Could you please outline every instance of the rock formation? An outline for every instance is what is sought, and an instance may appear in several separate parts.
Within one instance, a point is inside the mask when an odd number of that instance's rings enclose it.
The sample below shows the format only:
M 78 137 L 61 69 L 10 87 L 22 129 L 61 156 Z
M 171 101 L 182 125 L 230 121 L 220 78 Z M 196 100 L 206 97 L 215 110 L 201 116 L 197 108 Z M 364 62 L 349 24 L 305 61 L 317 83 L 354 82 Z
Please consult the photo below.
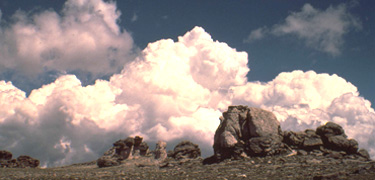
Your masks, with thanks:
M 170 156 L 175 159 L 177 160 L 186 159 L 193 159 L 197 158 L 201 156 L 201 152 L 198 145 L 193 143 L 189 141 L 183 141 L 181 142 L 175 146 L 174 150 L 169 154 L 171 154 Z
M 195 144 L 189 141 L 183 141 L 178 144 L 169 154 L 166 149 L 167 145 L 166 141 L 158 141 L 156 144 L 155 150 L 149 152 L 149 147 L 146 142 L 142 142 L 143 138 L 139 136 L 134 137 L 129 137 L 125 139 L 119 140 L 114 143 L 112 148 L 105 152 L 103 156 L 96 160 L 98 167 L 108 167 L 121 165 L 121 164 L 126 162 L 135 163 L 141 166 L 154 165 L 162 165 L 160 166 L 171 164 L 169 163 L 173 161 L 181 163 L 187 160 L 192 159 L 196 159 L 201 156 L 201 152 L 197 144 Z M 130 160 L 132 161 L 125 161 Z
M 12 159 L 12 153 L 7 151 L 0 151 L 0 167 L 5 168 L 35 168 L 39 166 L 40 161 L 29 156 L 23 155 L 20 156 L 16 159 Z
M 137 136 L 135 137 L 127 137 L 129 138 L 119 140 L 114 143 L 112 148 L 111 148 L 103 154 L 103 156 L 98 159 L 97 162 L 98 167 L 108 167 L 113 166 L 120 165 L 122 160 L 128 159 L 137 158 L 141 156 L 146 156 L 148 153 L 148 147 L 147 143 L 143 142 L 142 143 L 143 137 Z
M 222 117 L 220 118 L 221 122 L 215 133 L 214 140 L 214 156 L 219 160 L 221 160 L 235 156 L 236 157 L 242 157 L 250 155 L 252 156 L 257 155 L 262 156 L 276 154 L 282 146 L 282 140 L 280 124 L 273 113 L 262 109 L 243 106 L 229 106 L 228 111 L 224 112 Z
M 339 157 L 347 155 L 351 155 L 360 156 L 369 160 L 368 152 L 364 149 L 358 150 L 358 144 L 356 140 L 347 138 L 343 129 L 340 125 L 330 122 L 320 126 L 315 130 L 310 129 L 300 132 L 287 131 L 283 132 L 280 127 L 280 125 L 273 113 L 262 109 L 243 106 L 229 106 L 228 111 L 224 112 L 222 117 L 220 118 L 221 122 L 215 133 L 214 140 L 214 156 L 206 159 L 203 163 L 211 163 L 221 161 L 230 158 L 242 158 L 258 156 L 266 156 L 284 153 L 291 153 L 292 156 L 297 152 L 303 155 L 310 153 L 319 153 L 334 157 Z
M 167 157 L 167 153 L 166 149 L 167 143 L 163 141 L 158 141 L 156 145 L 156 147 L 154 151 L 154 155 L 155 159 L 159 160 L 160 161 L 164 161 Z

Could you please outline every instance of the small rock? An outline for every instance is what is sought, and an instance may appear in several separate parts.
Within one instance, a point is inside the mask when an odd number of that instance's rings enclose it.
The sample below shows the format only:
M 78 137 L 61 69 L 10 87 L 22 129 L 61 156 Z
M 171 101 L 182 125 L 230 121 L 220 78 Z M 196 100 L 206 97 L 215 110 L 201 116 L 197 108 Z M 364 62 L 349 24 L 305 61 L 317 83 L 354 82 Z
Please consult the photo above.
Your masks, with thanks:
M 0 152 L 0 160 L 11 160 L 12 158 L 12 153 L 8 151 L 2 150 Z
M 315 159 L 310 159 L 312 160 L 309 159 L 305 161 L 307 162 L 305 163 L 312 164 L 318 164 L 322 162 L 322 161 Z
M 367 158 L 365 159 L 370 159 L 370 156 L 367 150 L 363 149 L 361 149 L 357 152 L 359 156 L 360 155 L 362 157 Z
M 304 156 L 308 154 L 305 150 L 299 150 L 297 151 L 298 155 L 303 155 Z
M 97 160 L 97 164 L 99 168 L 105 167 L 109 167 L 121 165 L 120 164 L 116 159 L 112 158 L 111 158 L 102 157 Z
M 177 145 L 175 146 L 172 157 L 178 160 L 181 159 L 186 159 L 184 158 L 193 159 L 200 157 L 201 153 L 201 152 L 198 145 L 193 143 L 189 141 L 182 141 Z

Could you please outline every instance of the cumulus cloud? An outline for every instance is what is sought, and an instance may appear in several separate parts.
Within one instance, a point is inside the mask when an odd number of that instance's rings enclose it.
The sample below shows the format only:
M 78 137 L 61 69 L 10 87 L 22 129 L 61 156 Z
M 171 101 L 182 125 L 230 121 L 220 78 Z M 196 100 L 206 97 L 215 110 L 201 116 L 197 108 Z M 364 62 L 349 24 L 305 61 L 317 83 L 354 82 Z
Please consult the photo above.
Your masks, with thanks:
M 11 69 L 28 76 L 42 73 L 46 71 L 70 72 L 77 71 L 88 72 L 95 76 L 107 75 L 119 72 L 131 56 L 133 47 L 133 42 L 132 38 L 126 30 L 120 29 L 117 23 L 120 16 L 120 12 L 116 10 L 116 6 L 114 2 L 105 2 L 101 0 L 68 0 L 64 5 L 63 9 L 60 13 L 50 10 L 35 13 L 31 13 L 18 10 L 12 17 L 12 21 L 4 23 L 0 28 L 0 67 L 3 71 L 7 69 Z
M 108 80 L 97 80 L 93 85 L 83 86 L 80 80 L 74 75 L 62 75 L 53 82 L 32 91 L 29 96 L 10 82 L 0 81 L 0 149 L 7 149 L 16 155 L 25 154 L 41 159 L 43 166 L 56 166 L 93 160 L 97 158 L 117 140 L 128 136 L 142 135 L 148 143 L 164 140 L 171 144 L 183 139 L 191 140 L 199 144 L 207 156 L 212 152 L 213 136 L 218 125 L 221 114 L 230 105 L 240 104 L 264 108 L 273 111 L 279 119 L 284 130 L 301 130 L 307 128 L 314 128 L 328 121 L 334 121 L 343 126 L 349 136 L 357 139 L 362 147 L 368 148 L 372 156 L 375 157 L 375 135 L 374 131 L 375 113 L 371 106 L 370 102 L 360 96 L 356 87 L 337 75 L 319 74 L 312 71 L 297 71 L 282 73 L 270 82 L 248 82 L 246 76 L 249 71 L 247 53 L 238 51 L 221 42 L 216 41 L 202 28 L 196 27 L 179 38 L 177 42 L 170 39 L 164 39 L 149 44 L 133 62 L 126 63 L 121 73 L 115 74 Z M 78 22 L 88 25 L 93 21 L 99 21 L 104 25 L 95 28 L 123 37 L 126 33 L 118 29 L 115 20 L 118 15 L 113 4 L 87 0 L 85 1 L 68 1 L 65 5 L 64 13 L 72 11 L 72 16 L 59 16 L 53 12 L 44 18 L 60 19 L 58 25 L 62 22 L 70 22 L 77 27 Z M 85 25 L 75 30 L 83 37 L 89 36 L 91 31 L 84 33 Z M 99 52 L 106 45 L 106 41 L 96 43 Z M 49 26 L 51 35 L 62 29 Z M 63 20 L 68 17 L 78 17 L 71 20 Z M 36 20 L 27 26 L 34 27 Z M 32 37 L 25 36 L 25 41 Z M 94 7 L 102 10 L 97 11 Z
M 9 82 L 2 81 L 0 94 L 2 111 L 0 122 L 0 147 L 11 151 L 17 154 L 28 154 L 41 160 L 44 165 L 53 166 L 91 160 L 97 157 L 116 140 L 131 135 L 142 135 L 148 142 L 155 142 L 160 139 L 172 142 L 186 138 L 201 144 L 203 149 L 211 149 L 214 132 L 219 123 L 218 118 L 227 106 L 231 104 L 228 88 L 232 86 L 244 84 L 246 80 L 246 75 L 249 70 L 247 66 L 247 54 L 243 52 L 238 52 L 224 43 L 215 41 L 201 27 L 197 27 L 187 33 L 176 42 L 170 39 L 162 40 L 150 44 L 135 61 L 126 65 L 122 72 L 111 77 L 110 81 L 97 80 L 95 84 L 84 87 L 74 75 L 66 75 L 59 77 L 55 82 L 33 90 L 27 98 L 24 92 L 16 88 Z
M 265 83 L 257 82 L 249 82 L 245 85 L 241 86 L 233 87 L 233 104 L 242 104 L 264 108 L 274 112 L 281 124 L 283 130 L 303 130 L 309 128 L 314 128 L 329 121 L 335 122 L 341 125 L 345 130 L 348 136 L 359 141 L 360 146 L 369 150 L 372 157 L 375 156 L 374 136 L 375 132 L 375 111 L 371 107 L 371 103 L 359 95 L 357 88 L 352 84 L 344 79 L 336 75 L 318 74 L 313 71 L 304 72 L 302 71 L 295 71 L 291 72 L 281 73 L 273 80 Z
M 93 85 L 85 86 L 73 75 L 64 75 L 52 83 L 32 91 L 28 98 L 24 92 L 15 87 L 9 82 L 0 81 L 1 114 L 0 119 L 0 147 L 18 154 L 28 154 L 41 160 L 44 165 L 54 166 L 92 160 L 101 155 L 115 140 L 132 135 L 143 135 L 148 142 L 164 140 L 172 144 L 179 140 L 188 139 L 198 143 L 206 155 L 212 153 L 213 136 L 218 125 L 221 114 L 229 105 L 240 104 L 264 108 L 272 111 L 279 119 L 284 130 L 299 130 L 316 127 L 328 121 L 333 121 L 343 126 L 349 136 L 358 140 L 361 147 L 369 149 L 373 158 L 375 154 L 374 134 L 375 113 L 369 102 L 360 96 L 356 87 L 337 75 L 319 74 L 312 71 L 297 71 L 282 73 L 270 82 L 247 82 L 246 75 L 249 71 L 247 64 L 247 53 L 238 52 L 224 43 L 215 41 L 201 27 L 196 27 L 174 42 L 170 38 L 149 44 L 135 61 L 126 65 L 121 73 L 113 75 L 109 81 L 99 80 Z
M 346 4 L 342 4 L 337 6 L 331 6 L 324 10 L 317 9 L 309 4 L 305 4 L 299 12 L 293 12 L 286 18 L 284 23 L 274 25 L 268 32 L 265 28 L 260 28 L 252 31 L 247 39 L 245 39 L 245 42 L 251 42 L 263 38 L 266 34 L 277 35 L 275 36 L 291 35 L 295 36 L 304 41 L 307 46 L 315 49 L 335 56 L 340 54 L 344 40 L 344 35 L 354 29 L 361 29 L 361 21 L 355 16 L 350 13 Z

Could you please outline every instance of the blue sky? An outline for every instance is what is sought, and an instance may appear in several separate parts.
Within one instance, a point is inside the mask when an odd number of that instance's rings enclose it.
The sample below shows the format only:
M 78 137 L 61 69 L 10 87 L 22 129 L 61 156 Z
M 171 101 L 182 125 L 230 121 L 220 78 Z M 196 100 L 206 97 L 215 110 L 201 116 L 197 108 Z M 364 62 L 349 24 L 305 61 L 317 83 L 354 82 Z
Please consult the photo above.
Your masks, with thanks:
M 299 130 L 316 127 L 328 121 L 333 121 L 343 126 L 349 136 L 358 139 L 361 147 L 369 149 L 371 156 L 375 156 L 375 115 L 374 107 L 375 97 L 375 23 L 374 2 L 369 0 L 355 1 L 322 0 L 306 1 L 284 1 L 276 0 L 258 1 L 230 0 L 204 1 L 199 0 L 183 1 L 164 0 L 152 1 L 127 0 L 119 1 L 87 0 L 0 0 L 0 149 L 7 149 L 17 155 L 26 153 L 41 160 L 43 166 L 55 166 L 92 160 L 102 154 L 115 140 L 132 135 L 142 135 L 150 143 L 161 139 L 167 141 L 170 148 L 184 138 L 200 144 L 204 156 L 212 155 L 212 139 L 221 115 L 229 105 L 238 104 L 260 107 L 274 112 L 284 130 Z

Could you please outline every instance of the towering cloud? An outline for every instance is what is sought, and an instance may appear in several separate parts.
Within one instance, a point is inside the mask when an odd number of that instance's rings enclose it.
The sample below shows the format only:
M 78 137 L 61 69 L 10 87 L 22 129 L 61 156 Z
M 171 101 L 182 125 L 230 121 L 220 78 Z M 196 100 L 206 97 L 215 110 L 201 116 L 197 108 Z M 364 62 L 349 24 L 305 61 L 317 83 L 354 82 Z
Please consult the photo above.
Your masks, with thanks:
M 35 75 L 47 71 L 71 72 L 76 71 L 89 72 L 95 75 L 106 75 L 118 72 L 129 59 L 133 46 L 133 41 L 129 33 L 118 27 L 117 21 L 121 13 L 116 10 L 116 5 L 112 2 L 104 2 L 101 0 L 68 0 L 65 4 L 63 10 L 59 13 L 49 10 L 38 13 L 31 13 L 18 10 L 13 16 L 11 22 L 3 23 L 0 27 L 0 70 L 12 69 L 25 75 Z
M 116 72 L 116 68 L 123 67 L 121 73 L 112 75 L 109 81 L 97 80 L 94 85 L 84 86 L 75 75 L 62 75 L 53 82 L 31 92 L 29 96 L 10 82 L 0 81 L 0 148 L 12 151 L 15 155 L 26 154 L 42 160 L 42 165 L 55 166 L 96 159 L 116 140 L 132 135 L 142 135 L 148 143 L 163 140 L 173 142 L 183 139 L 189 139 L 199 144 L 205 150 L 204 154 L 210 154 L 212 147 L 214 133 L 219 123 L 219 118 L 229 105 L 241 104 L 269 109 L 276 114 L 284 129 L 298 130 L 315 127 L 327 121 L 333 121 L 343 126 L 349 135 L 359 140 L 361 146 L 369 149 L 373 158 L 375 155 L 374 134 L 375 113 L 369 102 L 360 96 L 356 87 L 337 75 L 319 74 L 312 71 L 305 72 L 297 71 L 282 73 L 270 82 L 248 82 L 246 76 L 249 71 L 247 53 L 237 51 L 224 43 L 216 41 L 201 27 L 195 27 L 177 40 L 165 39 L 151 43 L 131 62 L 125 63 L 133 44 L 128 33 L 118 28 L 116 21 L 119 15 L 114 4 L 96 0 L 71 0 L 66 2 L 61 16 L 52 11 L 33 14 L 31 18 L 21 11 L 14 16 L 17 20 L 10 27 L 2 27 L 0 35 L 0 52 L 2 68 L 12 68 L 30 73 L 46 68 L 61 71 L 80 70 L 95 73 L 107 73 Z
M 232 88 L 234 92 L 233 104 L 245 104 L 251 106 L 261 107 L 269 110 L 275 113 L 283 129 L 296 130 L 301 130 L 309 128 L 314 128 L 328 121 L 333 121 L 343 126 L 349 136 L 358 140 L 361 147 L 369 148 L 372 158 L 375 154 L 374 140 L 375 114 L 374 109 L 371 108 L 371 103 L 360 96 L 356 87 L 342 78 L 336 75 L 318 74 L 312 71 L 305 72 L 299 71 L 295 71 L 287 73 L 281 73 L 273 80 L 267 83 L 255 82 L 249 82 L 245 85 Z

